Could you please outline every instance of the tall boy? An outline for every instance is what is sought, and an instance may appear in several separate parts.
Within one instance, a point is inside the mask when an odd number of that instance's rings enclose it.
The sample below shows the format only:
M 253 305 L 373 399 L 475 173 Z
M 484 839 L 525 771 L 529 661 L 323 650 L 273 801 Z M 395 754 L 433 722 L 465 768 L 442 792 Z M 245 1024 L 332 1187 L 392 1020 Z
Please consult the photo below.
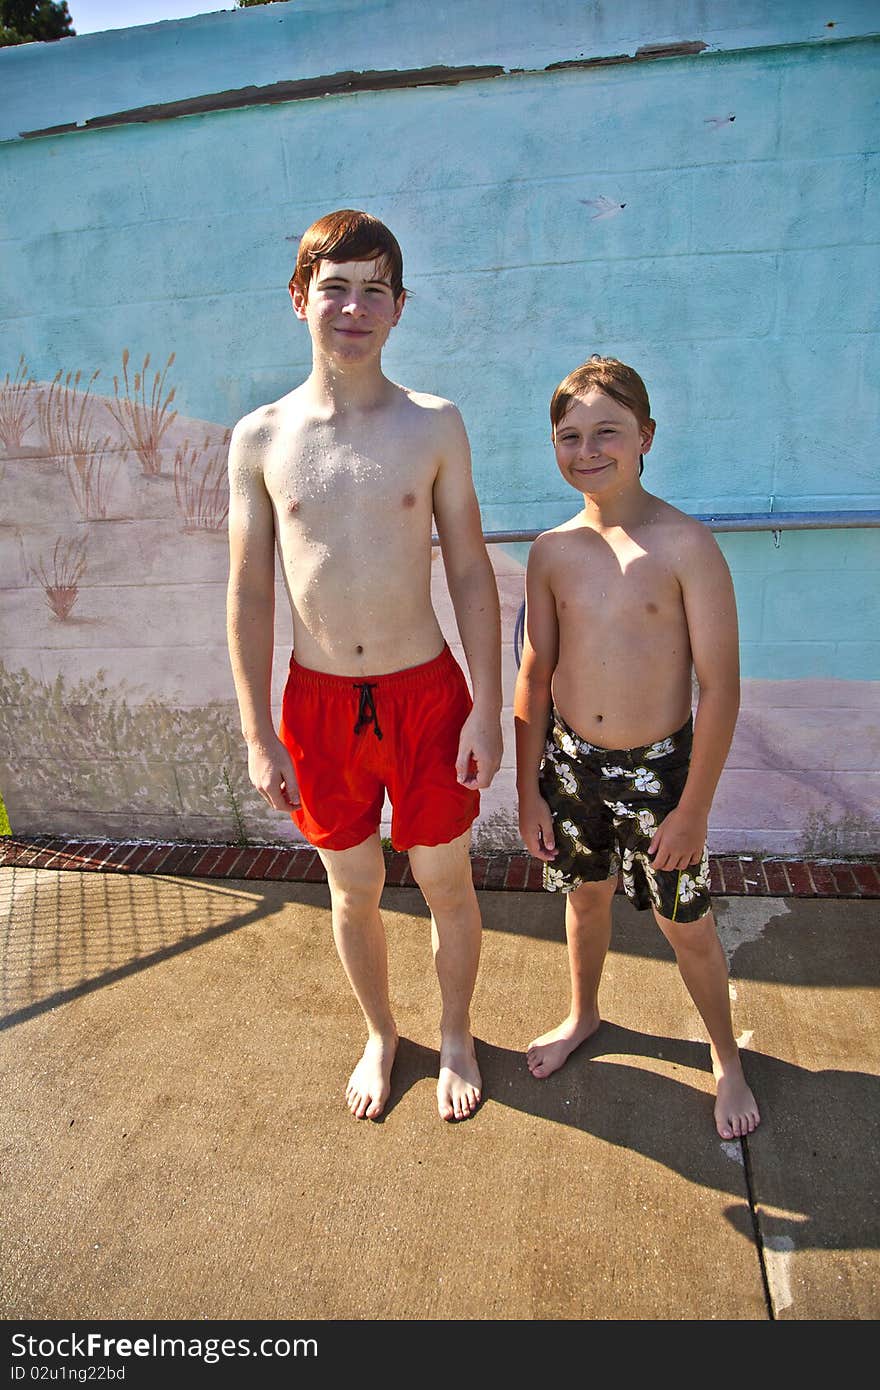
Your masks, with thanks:
M 409 853 L 412 872 L 431 910 L 433 949 L 442 1002 L 438 1108 L 444 1120 L 472 1115 L 482 1096 L 468 1013 L 479 961 L 481 926 L 468 857 L 470 826 L 501 758 L 499 607 L 471 476 L 468 442 L 459 413 L 449 402 L 393 384 L 381 371 L 381 350 L 405 307 L 401 251 L 391 232 L 376 218 L 347 208 L 319 219 L 302 236 L 290 290 L 295 314 L 307 324 L 312 343 L 312 373 L 302 385 L 238 422 L 230 446 L 230 553 L 228 639 L 251 780 L 270 807 L 289 813 L 320 855 L 329 877 L 335 944 L 367 1023 L 368 1041 L 346 1089 L 347 1104 L 356 1118 L 378 1118 L 387 1100 L 398 1037 L 389 999 L 386 942 L 379 909 L 385 866 L 378 831 L 386 787 L 393 805 L 392 842 Z M 270 714 L 275 544 L 280 554 L 293 620 L 294 651 L 277 734 Z M 473 707 L 463 674 L 445 644 L 430 598 L 432 516 L 440 539 L 446 575 L 473 686 Z
M 635 371 L 614 359 L 594 357 L 562 381 L 551 400 L 552 437 L 560 472 L 585 500 L 579 515 L 535 540 L 528 561 L 526 637 L 515 697 L 520 833 L 531 854 L 545 861 L 544 887 L 566 893 L 566 922 L 572 997 L 568 1018 L 530 1045 L 526 1059 L 535 1078 L 550 1076 L 599 1025 L 598 991 L 611 931 L 611 905 L 620 869 L 626 894 L 638 909 L 650 908 L 674 950 L 680 972 L 708 1030 L 716 1088 L 715 1122 L 722 1139 L 751 1134 L 760 1118 L 744 1076 L 731 1024 L 727 966 L 710 907 L 706 842 L 709 809 L 731 742 L 739 705 L 738 643 L 735 601 L 728 568 L 709 529 L 644 490 L 639 477 L 656 429 L 644 383 Z M 700 685 L 696 721 L 691 720 L 692 672 Z

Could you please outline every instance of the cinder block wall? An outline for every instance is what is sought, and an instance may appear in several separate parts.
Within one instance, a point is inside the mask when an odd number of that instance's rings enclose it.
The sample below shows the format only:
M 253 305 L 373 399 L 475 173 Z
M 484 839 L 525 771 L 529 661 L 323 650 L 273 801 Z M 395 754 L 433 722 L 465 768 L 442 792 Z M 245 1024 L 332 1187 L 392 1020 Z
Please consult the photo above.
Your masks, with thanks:
M 818 5 L 730 7 L 722 2 L 447 6 L 442 10 L 390 0 L 342 13 L 336 6 L 283 4 L 2 52 L 0 325 L 0 785 L 15 829 L 204 838 L 290 836 L 248 790 L 225 651 L 222 453 L 227 429 L 247 410 L 288 390 L 309 371 L 309 339 L 291 315 L 285 289 L 300 231 L 334 206 L 364 206 L 389 222 L 403 244 L 411 300 L 385 355 L 390 376 L 457 401 L 469 428 L 485 529 L 547 527 L 573 512 L 577 500 L 558 479 L 548 438 L 547 401 L 559 378 L 594 350 L 634 363 L 648 382 L 658 429 L 647 484 L 694 514 L 877 508 L 877 7 L 851 0 L 830 21 Z M 721 536 L 739 594 L 744 678 L 743 715 L 712 818 L 714 848 L 844 853 L 873 848 L 878 818 L 878 531 L 834 530 Z M 522 585 L 523 547 L 492 548 L 505 614 L 507 701 L 514 681 L 513 627 Z M 506 762 L 481 818 L 484 843 L 509 841 L 515 832 L 509 707 Z M 278 690 L 289 653 L 289 620 L 278 612 Z M 436 594 L 445 628 L 455 637 L 440 570 Z M 144 450 L 134 436 L 152 418 L 160 438 Z M 436 85 L 439 67 L 459 69 L 454 84 Z

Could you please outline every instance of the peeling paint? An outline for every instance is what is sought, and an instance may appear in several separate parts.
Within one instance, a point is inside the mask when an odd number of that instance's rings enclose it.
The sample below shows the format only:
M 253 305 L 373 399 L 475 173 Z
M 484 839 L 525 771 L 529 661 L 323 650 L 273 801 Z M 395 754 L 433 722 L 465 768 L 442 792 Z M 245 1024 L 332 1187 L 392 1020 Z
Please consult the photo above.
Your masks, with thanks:
M 696 55 L 706 50 L 710 46 L 701 40 L 695 41 L 685 41 L 670 43 L 659 43 L 645 45 L 636 50 L 635 58 L 640 61 L 682 56 Z
M 136 123 L 140 124 L 217 111 L 351 94 L 473 82 L 539 71 L 549 72 L 698 55 L 710 46 L 701 40 L 643 45 L 633 54 L 619 54 L 553 62 L 542 69 L 508 69 L 501 65 L 436 66 L 402 70 L 345 71 L 313 77 L 204 94 L 174 101 L 121 110 L 79 121 L 19 132 L 22 139 L 55 136 L 85 130 Z
M 740 1141 L 721 1141 L 720 1146 L 726 1157 L 744 1167 L 744 1158 Z
M 634 58 L 629 54 L 620 54 L 598 57 L 556 61 L 545 66 L 544 71 L 549 72 L 571 69 L 579 69 L 633 62 Z
M 471 66 L 457 67 L 438 66 L 408 70 L 345 71 L 316 77 L 234 89 L 109 113 L 79 122 L 20 132 L 21 138 L 27 139 L 132 123 L 139 124 L 216 111 L 349 94 L 426 86 L 448 85 L 481 80 L 507 75 L 501 65 Z

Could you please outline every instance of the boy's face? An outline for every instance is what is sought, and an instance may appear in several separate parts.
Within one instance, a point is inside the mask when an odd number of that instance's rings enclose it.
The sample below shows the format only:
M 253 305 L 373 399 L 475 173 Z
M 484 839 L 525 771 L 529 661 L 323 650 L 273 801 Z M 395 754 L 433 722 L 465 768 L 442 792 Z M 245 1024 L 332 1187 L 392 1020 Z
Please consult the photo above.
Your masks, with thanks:
M 326 355 L 344 363 L 357 363 L 378 356 L 392 328 L 398 322 L 404 306 L 405 294 L 395 301 L 389 275 L 383 270 L 379 260 L 338 262 L 321 260 L 309 284 L 307 297 L 296 287 L 290 292 L 296 316 L 307 323 L 314 345 Z
M 594 387 L 586 396 L 576 398 L 569 410 L 555 429 L 553 440 L 558 466 L 565 480 L 586 496 L 598 495 L 638 482 L 640 455 L 649 452 L 654 434 L 653 420 L 649 427 L 641 427 L 633 411 Z

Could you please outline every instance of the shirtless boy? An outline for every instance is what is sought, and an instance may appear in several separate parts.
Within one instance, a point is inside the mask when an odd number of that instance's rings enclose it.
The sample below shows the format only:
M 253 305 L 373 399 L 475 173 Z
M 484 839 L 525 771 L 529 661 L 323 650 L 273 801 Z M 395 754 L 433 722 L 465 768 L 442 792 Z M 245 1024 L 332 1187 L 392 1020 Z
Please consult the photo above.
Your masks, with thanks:
M 294 312 L 309 327 L 314 365 L 306 381 L 276 402 L 257 409 L 237 424 L 230 444 L 230 561 L 228 639 L 251 781 L 271 808 L 288 812 L 321 856 L 329 881 L 335 944 L 367 1023 L 368 1041 L 346 1089 L 351 1114 L 375 1120 L 386 1106 L 398 1036 L 389 1000 L 386 941 L 379 910 L 385 867 L 378 831 L 386 787 L 393 805 L 392 843 L 409 851 L 411 870 L 431 910 L 433 949 L 442 1002 L 438 1108 L 444 1120 L 469 1118 L 481 1100 L 481 1083 L 468 1012 L 480 955 L 481 925 L 469 861 L 470 826 L 501 759 L 499 604 L 471 476 L 468 442 L 460 414 L 450 402 L 398 386 L 381 372 L 381 349 L 405 308 L 400 247 L 384 224 L 362 212 L 343 210 L 321 218 L 302 236 L 290 290 Z M 276 544 L 279 550 L 293 621 L 294 652 L 277 733 L 270 710 Z M 430 598 L 433 518 L 439 536 L 448 584 L 473 686 L 473 705 L 464 677 L 444 641 Z
M 572 998 L 567 1019 L 531 1043 L 526 1056 L 533 1077 L 549 1077 L 599 1026 L 598 991 L 611 931 L 611 905 L 620 869 L 627 896 L 639 910 L 650 908 L 675 953 L 679 970 L 708 1030 L 716 1088 L 715 1123 L 722 1139 L 746 1136 L 759 1124 L 758 1108 L 745 1079 L 732 1029 L 726 960 L 716 931 L 708 890 L 707 825 L 712 798 L 732 740 L 739 704 L 738 640 L 735 601 L 728 568 L 709 529 L 643 489 L 639 475 L 656 431 L 645 386 L 635 370 L 613 359 L 594 357 L 562 381 L 551 401 L 552 436 L 559 470 L 585 501 L 581 513 L 535 540 L 528 561 L 526 637 L 515 697 L 520 833 L 530 853 L 544 861 L 544 886 L 566 894 L 566 923 Z M 696 720 L 691 720 L 692 671 L 700 687 Z

